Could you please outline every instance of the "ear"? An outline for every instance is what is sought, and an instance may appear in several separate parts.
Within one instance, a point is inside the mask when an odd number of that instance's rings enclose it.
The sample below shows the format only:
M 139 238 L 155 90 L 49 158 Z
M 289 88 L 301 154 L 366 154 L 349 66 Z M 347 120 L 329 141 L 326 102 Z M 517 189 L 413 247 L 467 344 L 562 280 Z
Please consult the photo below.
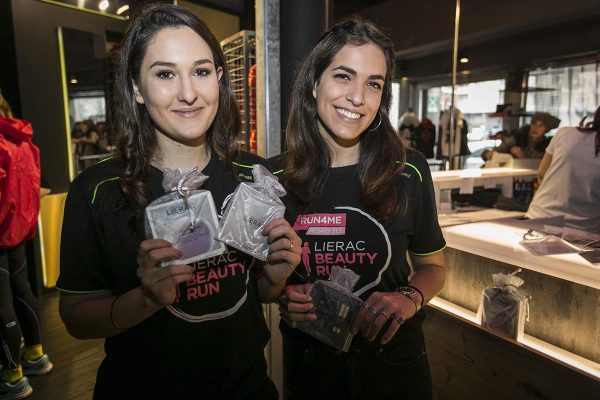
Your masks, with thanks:
M 144 104 L 144 99 L 140 92 L 138 85 L 134 82 L 136 81 L 132 81 L 132 84 L 134 92 L 135 98 L 138 104 Z
M 223 74 L 223 68 L 220 66 L 219 66 L 216 71 L 217 72 L 217 76 L 219 83 L 220 81 L 220 80 Z
M 315 99 L 316 99 L 317 95 L 316 94 L 316 90 L 319 83 L 320 82 L 316 81 L 313 87 L 313 89 L 312 94 Z

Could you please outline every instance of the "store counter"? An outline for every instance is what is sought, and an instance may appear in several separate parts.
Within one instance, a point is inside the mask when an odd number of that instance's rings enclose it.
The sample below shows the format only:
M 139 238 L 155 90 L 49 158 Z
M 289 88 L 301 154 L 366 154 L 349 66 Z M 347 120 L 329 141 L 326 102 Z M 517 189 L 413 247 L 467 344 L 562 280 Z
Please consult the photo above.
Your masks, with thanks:
M 446 209 L 443 205 L 444 201 L 442 194 L 444 190 L 458 189 L 463 193 L 472 193 L 474 186 L 482 186 L 485 188 L 492 188 L 501 187 L 503 197 L 513 197 L 513 182 L 514 178 L 533 179 L 537 176 L 537 169 L 504 168 L 490 168 L 438 171 L 431 171 L 434 187 L 437 210 L 440 211 Z M 450 197 L 446 198 L 449 202 Z
M 519 244 L 532 221 L 506 216 L 491 210 L 482 210 L 478 215 L 440 214 L 440 221 L 448 247 L 446 251 L 446 283 L 441 293 L 430 302 L 426 323 L 424 328 L 437 392 L 451 398 L 492 398 L 557 398 L 597 399 L 600 392 L 600 285 L 600 265 L 593 265 L 575 253 L 559 255 L 536 256 L 530 253 Z M 519 268 L 523 269 L 518 275 L 525 281 L 521 288 L 532 296 L 529 302 L 529 321 L 525 323 L 525 336 L 518 341 L 499 335 L 482 327 L 476 319 L 483 288 L 493 286 L 492 273 L 508 274 Z M 480 218 L 484 221 L 460 224 L 451 218 L 466 220 Z M 461 389 L 460 381 L 465 385 L 475 381 L 477 388 Z M 513 394 L 503 393 L 502 385 L 508 385 Z M 569 381 L 575 386 L 566 390 L 562 385 Z M 547 372 L 551 377 L 550 381 L 542 375 Z M 504 218 L 486 220 L 495 216 Z

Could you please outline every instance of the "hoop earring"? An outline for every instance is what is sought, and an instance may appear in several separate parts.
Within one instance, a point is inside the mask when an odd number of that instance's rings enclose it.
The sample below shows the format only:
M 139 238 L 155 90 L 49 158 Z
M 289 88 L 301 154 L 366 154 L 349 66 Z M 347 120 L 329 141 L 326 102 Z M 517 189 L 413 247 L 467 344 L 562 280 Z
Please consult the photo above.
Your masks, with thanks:
M 374 128 L 370 129 L 367 130 L 370 132 L 372 132 L 378 129 L 382 122 L 382 116 L 380 111 L 378 111 L 379 121 L 379 122 Z

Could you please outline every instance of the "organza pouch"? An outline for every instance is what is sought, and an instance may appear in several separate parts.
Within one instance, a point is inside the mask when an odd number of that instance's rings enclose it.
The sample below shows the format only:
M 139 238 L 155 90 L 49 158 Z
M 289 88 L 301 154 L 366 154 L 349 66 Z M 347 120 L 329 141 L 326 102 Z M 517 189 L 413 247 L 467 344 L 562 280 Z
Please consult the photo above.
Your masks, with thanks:
M 275 177 L 262 165 L 257 164 L 253 166 L 254 183 L 243 182 L 238 185 L 232 198 L 227 205 L 217 230 L 216 239 L 265 262 L 269 252 L 269 245 L 266 237 L 262 233 L 263 228 L 271 221 L 284 215 L 285 207 L 279 198 L 287 193 Z
M 347 352 L 353 339 L 352 326 L 363 302 L 351 292 L 360 277 L 351 270 L 333 266 L 331 272 L 329 280 L 316 280 L 309 293 L 312 298 L 314 308 L 309 312 L 317 314 L 317 320 L 297 322 L 297 328 L 340 351 Z
M 509 337 L 518 340 L 523 337 L 525 323 L 529 318 L 529 302 L 530 296 L 520 288 L 525 281 L 515 275 L 522 270 L 518 270 L 508 275 L 500 273 L 493 275 L 494 286 L 483 289 L 481 302 L 478 311 L 477 318 L 483 326 Z
M 147 238 L 163 239 L 172 243 L 175 248 L 183 253 L 180 259 L 161 263 L 161 266 L 187 264 L 221 254 L 225 251 L 225 246 L 214 239 L 218 221 L 213 198 L 209 190 L 197 190 L 208 177 L 195 169 L 185 174 L 179 169 L 165 171 L 162 185 L 167 193 L 150 203 L 145 210 L 145 229 Z

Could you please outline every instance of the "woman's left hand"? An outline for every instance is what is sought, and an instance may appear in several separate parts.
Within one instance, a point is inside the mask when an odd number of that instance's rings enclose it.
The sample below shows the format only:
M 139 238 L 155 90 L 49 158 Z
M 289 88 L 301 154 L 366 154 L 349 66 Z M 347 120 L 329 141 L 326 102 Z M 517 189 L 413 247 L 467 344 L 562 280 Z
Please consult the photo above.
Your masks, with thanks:
M 374 292 L 369 297 L 361 308 L 353 326 L 353 330 L 356 334 L 359 332 L 371 342 L 379 335 L 383 328 L 387 326 L 387 329 L 381 338 L 381 344 L 385 344 L 389 342 L 398 331 L 403 322 L 413 317 L 417 311 L 414 302 L 402 294 L 397 292 Z
M 269 280 L 274 283 L 282 282 L 286 280 L 300 262 L 302 241 L 294 230 L 284 218 L 277 218 L 266 225 L 262 233 L 268 237 L 269 249 L 269 254 L 263 268 L 266 275 Z

